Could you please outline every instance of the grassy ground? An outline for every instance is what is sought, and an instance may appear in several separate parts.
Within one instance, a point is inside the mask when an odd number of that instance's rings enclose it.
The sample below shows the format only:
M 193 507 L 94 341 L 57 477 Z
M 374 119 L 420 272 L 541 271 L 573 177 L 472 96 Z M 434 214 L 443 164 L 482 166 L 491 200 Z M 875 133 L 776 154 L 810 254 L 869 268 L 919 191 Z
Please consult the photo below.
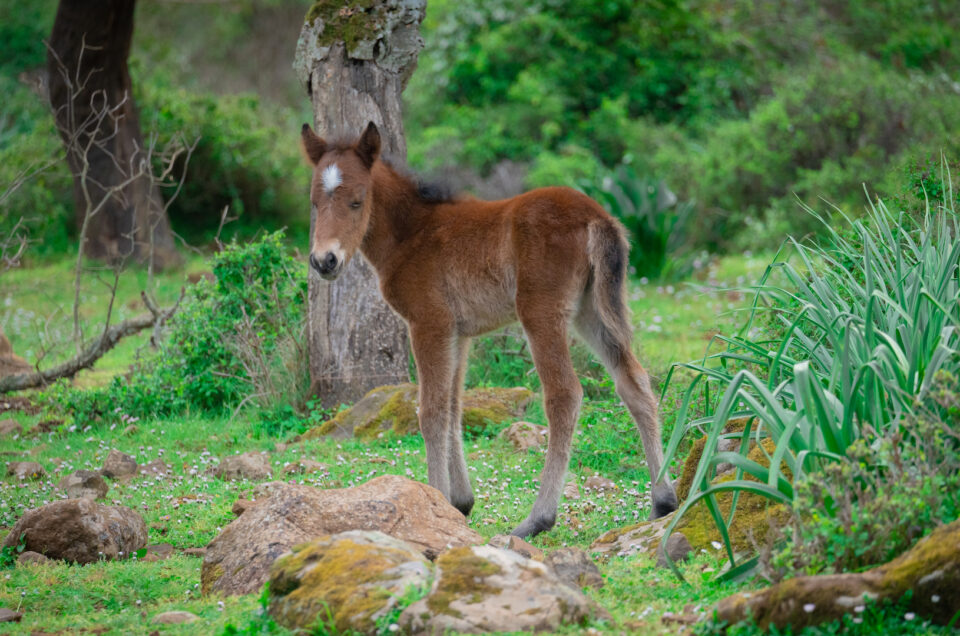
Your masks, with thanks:
M 122 425 L 87 425 L 67 420 L 43 433 L 36 425 L 51 414 L 12 414 L 30 430 L 22 439 L 0 439 L 0 455 L 6 461 L 28 459 L 41 462 L 48 475 L 39 482 L 17 483 L 7 476 L 0 483 L 0 537 L 28 509 L 59 498 L 54 486 L 62 476 L 81 468 L 99 468 L 112 447 L 135 456 L 140 464 L 159 458 L 171 465 L 171 477 L 140 477 L 128 483 L 111 482 L 107 500 L 139 510 L 150 529 L 150 543 L 172 543 L 176 555 L 161 562 L 122 561 L 76 566 L 53 563 L 32 567 L 6 565 L 1 569 L 0 606 L 26 612 L 22 623 L 9 626 L 10 633 L 53 632 L 148 633 L 155 613 L 176 609 L 191 611 L 203 620 L 188 626 L 161 626 L 161 633 L 231 633 L 228 624 L 247 634 L 271 629 L 256 597 L 199 597 L 200 558 L 181 554 L 185 548 L 205 546 L 233 517 L 230 509 L 237 498 L 248 496 L 255 483 L 228 483 L 207 475 L 205 470 L 227 454 L 256 450 L 268 451 L 278 479 L 287 464 L 306 457 L 324 463 L 328 470 L 297 480 L 323 488 L 346 487 L 388 472 L 426 481 L 425 450 L 419 435 L 368 442 L 308 441 L 277 448 L 278 439 L 265 437 L 248 412 L 233 418 L 138 421 L 134 432 L 124 433 Z M 598 473 L 615 481 L 616 491 L 606 494 L 585 493 L 578 501 L 563 501 L 556 528 L 532 541 L 545 550 L 569 544 L 585 548 L 604 531 L 645 518 L 649 514 L 648 476 L 634 426 L 621 402 L 611 398 L 606 379 L 586 380 L 588 390 L 575 443 L 570 478 L 580 481 Z M 725 289 L 750 284 L 767 262 L 761 258 L 733 257 L 720 261 L 692 281 L 671 286 L 631 283 L 630 295 L 641 358 L 656 378 L 664 375 L 671 362 L 699 357 L 717 331 L 730 332 L 742 320 L 737 311 L 748 304 L 742 293 Z M 593 625 L 602 632 L 670 633 L 678 627 L 660 620 L 666 612 L 680 613 L 688 606 L 706 607 L 739 587 L 709 582 L 720 563 L 715 555 L 703 553 L 684 566 L 689 584 L 682 584 L 645 557 L 616 558 L 600 564 L 607 586 L 590 594 L 612 614 L 612 620 Z M 69 355 L 71 263 L 66 260 L 4 274 L 0 322 L 19 353 L 30 359 L 52 342 L 60 345 L 48 359 Z M 486 537 L 507 532 L 525 516 L 535 497 L 543 450 L 517 453 L 491 430 L 466 440 L 477 503 L 469 524 Z M 101 383 L 130 364 L 146 342 L 145 336 L 130 339 L 75 380 L 83 387 Z M 117 320 L 140 311 L 139 291 L 146 282 L 145 273 L 134 273 L 120 285 Z M 202 270 L 204 263 L 195 259 L 182 270 L 158 276 L 154 293 L 163 300 L 174 299 L 188 274 Z M 92 281 L 84 287 L 84 318 L 92 325 L 104 314 L 105 287 Z M 495 380 L 498 371 L 484 360 L 474 360 L 475 376 Z M 536 402 L 527 413 L 528 420 L 544 422 L 542 410 Z M 670 395 L 664 404 L 665 420 L 670 423 Z

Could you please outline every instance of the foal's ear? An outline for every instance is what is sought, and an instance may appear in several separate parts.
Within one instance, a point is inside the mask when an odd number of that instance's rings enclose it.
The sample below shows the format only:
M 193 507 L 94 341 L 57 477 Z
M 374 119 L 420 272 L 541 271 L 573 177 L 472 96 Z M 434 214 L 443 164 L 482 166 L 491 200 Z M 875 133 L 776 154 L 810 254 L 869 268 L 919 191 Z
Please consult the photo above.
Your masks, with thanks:
M 315 133 L 309 125 L 305 123 L 302 128 L 301 134 L 302 148 L 304 154 L 307 159 L 312 165 L 316 165 L 326 151 L 327 147 L 326 142 Z
M 369 170 L 379 155 L 381 145 L 381 138 L 378 130 L 376 126 L 373 122 L 369 122 L 367 127 L 357 144 L 356 151 L 359 156 Z

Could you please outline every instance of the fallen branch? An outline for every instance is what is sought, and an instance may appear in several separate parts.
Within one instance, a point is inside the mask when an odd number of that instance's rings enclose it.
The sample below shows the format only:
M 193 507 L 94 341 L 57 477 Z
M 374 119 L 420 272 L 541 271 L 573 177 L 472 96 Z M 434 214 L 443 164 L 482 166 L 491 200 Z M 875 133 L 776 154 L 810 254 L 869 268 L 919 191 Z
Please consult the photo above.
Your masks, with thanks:
M 90 367 L 116 345 L 122 338 L 152 327 L 158 329 L 176 312 L 184 295 L 183 289 L 180 297 L 174 305 L 165 309 L 156 308 L 152 302 L 146 303 L 150 312 L 110 326 L 103 331 L 101 335 L 82 350 L 77 356 L 66 362 L 46 370 L 7 376 L 0 379 L 0 394 L 13 391 L 43 386 L 57 379 L 71 377 L 81 370 Z

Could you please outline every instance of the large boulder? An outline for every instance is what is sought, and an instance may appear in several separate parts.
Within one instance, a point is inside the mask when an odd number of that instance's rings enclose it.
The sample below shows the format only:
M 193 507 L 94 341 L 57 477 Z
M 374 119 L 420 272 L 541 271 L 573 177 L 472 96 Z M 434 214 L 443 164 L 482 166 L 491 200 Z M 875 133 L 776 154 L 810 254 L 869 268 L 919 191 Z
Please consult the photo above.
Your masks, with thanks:
M 322 620 L 327 627 L 346 633 L 375 633 L 376 621 L 393 609 L 409 587 L 427 587 L 432 579 L 432 566 L 419 550 L 407 543 L 375 531 L 350 531 L 331 536 L 325 536 L 295 547 L 292 552 L 277 559 L 271 567 L 268 611 L 278 623 L 292 630 L 309 629 Z
M 468 527 L 464 516 L 449 504 L 439 491 L 427 485 L 394 475 L 386 475 L 352 488 L 323 490 L 307 486 L 276 482 L 261 490 L 270 494 L 224 528 L 220 535 L 211 542 L 206 551 L 201 574 L 202 592 L 207 593 L 244 594 L 256 591 L 268 579 L 270 566 L 276 558 L 294 546 L 322 536 L 353 530 L 379 531 L 412 544 L 430 559 L 448 547 L 483 543 L 481 536 Z
M 143 519 L 137 512 L 122 506 L 105 506 L 84 498 L 57 501 L 26 512 L 14 526 L 6 538 L 4 546 L 18 546 L 20 536 L 24 536 L 26 550 L 37 552 L 47 557 L 82 564 L 125 557 L 144 547 L 147 543 L 148 531 Z
M 597 609 L 583 594 L 562 581 L 543 563 L 528 559 L 514 552 L 487 545 L 452 549 L 440 555 L 436 562 L 436 579 L 429 593 L 425 598 L 410 605 L 400 616 L 399 623 L 401 627 L 414 633 L 443 634 L 449 631 L 473 633 L 504 631 L 538 631 L 555 630 L 564 624 L 583 624 Z
M 244 479 L 253 480 L 267 479 L 271 477 L 271 467 L 267 455 L 259 452 L 251 451 L 238 455 L 225 456 L 216 466 L 209 469 L 209 473 L 222 479 L 231 481 Z
M 379 387 L 372 390 L 352 407 L 339 413 L 331 420 L 301 435 L 299 439 L 310 439 L 328 436 L 335 438 L 374 438 L 382 433 L 391 432 L 396 435 L 408 435 L 419 431 L 418 414 L 418 387 L 412 383 Z M 464 392 L 462 419 L 465 429 L 472 432 L 482 431 L 489 423 L 501 424 L 521 416 L 533 395 L 527 388 L 492 388 L 474 389 Z
M 716 619 L 732 624 L 751 616 L 764 631 L 773 626 L 798 631 L 805 627 L 840 618 L 844 615 L 861 611 L 866 599 L 877 602 L 902 600 L 908 591 L 912 592 L 905 601 L 907 608 L 921 617 L 939 624 L 947 624 L 955 617 L 960 604 L 960 520 L 936 530 L 898 558 L 882 566 L 860 573 L 796 577 L 760 591 L 735 594 L 720 601 L 716 609 Z
M 58 484 L 58 488 L 67 495 L 67 497 L 72 499 L 79 498 L 86 498 L 94 500 L 103 498 L 108 491 L 109 486 L 99 472 L 88 470 L 80 470 L 64 477 Z

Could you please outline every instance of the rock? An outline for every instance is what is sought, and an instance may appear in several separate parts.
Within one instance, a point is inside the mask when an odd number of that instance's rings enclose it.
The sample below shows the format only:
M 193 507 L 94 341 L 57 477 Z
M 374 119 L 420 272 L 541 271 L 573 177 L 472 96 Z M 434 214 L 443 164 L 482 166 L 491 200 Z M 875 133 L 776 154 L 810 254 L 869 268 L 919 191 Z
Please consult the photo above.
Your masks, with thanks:
M 277 442 L 274 446 L 274 452 L 278 453 L 282 453 L 286 451 L 289 445 L 287 443 Z
M 22 427 L 19 422 L 13 419 L 5 419 L 0 422 L 0 437 L 7 436 L 18 435 L 22 434 Z
M 716 619 L 732 625 L 750 614 L 762 631 L 772 626 L 796 631 L 850 614 L 867 599 L 877 603 L 900 601 L 919 617 L 944 626 L 954 618 L 960 605 L 960 520 L 935 530 L 898 558 L 884 565 L 859 573 L 796 577 L 762 590 L 735 594 L 720 601 L 716 608 Z M 910 598 L 904 598 L 907 591 L 912 591 Z
M 587 478 L 584 483 L 584 488 L 591 490 L 611 491 L 617 488 L 616 483 L 609 479 L 598 475 L 594 475 Z
M 178 624 L 191 623 L 199 620 L 199 617 L 192 613 L 185 611 L 167 611 L 154 616 L 152 620 L 152 624 Z
M 305 459 L 290 464 L 284 468 L 283 472 L 285 475 L 298 474 L 311 474 L 321 472 L 325 472 L 329 469 L 326 465 L 309 459 Z
M 329 535 L 351 530 L 377 530 L 412 544 L 430 559 L 449 546 L 460 546 L 482 543 L 481 536 L 468 527 L 462 514 L 450 505 L 439 491 L 424 484 L 394 475 L 384 475 L 352 488 L 323 490 L 307 486 L 273 482 L 263 485 L 271 494 L 226 526 L 207 548 L 201 574 L 202 593 L 245 594 L 257 591 L 268 578 L 270 564 L 280 555 L 294 546 L 322 535 Z
M 139 475 L 154 476 L 166 476 L 172 474 L 172 468 L 165 462 L 159 458 L 151 461 L 143 465 L 139 466 L 138 471 Z
M 20 622 L 22 618 L 22 614 L 6 608 L 0 608 L 0 623 L 13 622 Z
M 542 550 L 532 545 L 526 541 L 513 535 L 495 535 L 486 544 L 503 549 L 511 550 L 527 558 L 539 561 L 543 561 L 544 556 Z
M 138 432 L 139 428 L 133 424 L 126 426 L 121 433 L 122 436 L 130 436 Z
M 588 587 L 600 588 L 605 584 L 598 568 L 583 550 L 573 547 L 566 547 L 549 552 L 544 559 L 544 562 L 560 580 L 577 589 Z
M 100 471 L 103 476 L 115 479 L 124 479 L 132 477 L 137 473 L 138 465 L 134 457 L 113 449 L 111 449 L 104 461 L 103 466 Z
M 578 485 L 575 480 L 571 480 L 564 485 L 563 491 L 563 495 L 566 499 L 571 500 L 578 500 L 580 497 L 579 489 Z
M 45 555 L 32 551 L 24 551 L 18 556 L 17 563 L 25 565 L 32 565 L 45 563 L 51 561 Z
M 232 513 L 238 517 L 246 511 L 256 505 L 259 502 L 241 498 L 235 501 L 232 507 Z
M 379 387 L 372 390 L 351 408 L 340 412 L 330 420 L 294 439 L 312 439 L 327 436 L 338 438 L 356 437 L 370 439 L 389 431 L 396 435 L 407 435 L 419 432 L 418 415 L 418 387 L 412 383 Z M 475 433 L 483 430 L 489 422 L 499 424 L 521 416 L 534 394 L 527 389 L 519 387 L 474 389 L 464 393 L 462 420 L 465 429 Z
M 740 492 L 734 522 L 728 530 L 734 552 L 750 551 L 757 544 L 764 544 L 771 529 L 782 527 L 789 521 L 791 512 L 786 506 L 774 503 L 768 498 L 749 492 Z M 626 555 L 643 552 L 655 558 L 666 527 L 674 516 L 671 514 L 653 521 L 645 521 L 607 532 L 592 543 L 590 552 L 608 555 Z M 694 551 L 703 549 L 715 551 L 722 538 L 706 505 L 700 502 L 687 510 L 673 531 L 683 534 Z M 686 498 L 704 446 L 702 437 L 694 446 L 685 463 L 682 475 L 677 484 L 678 495 Z M 769 466 L 768 456 L 774 453 L 774 444 L 766 438 L 762 443 L 763 449 L 755 447 L 747 454 L 749 459 L 763 466 Z M 733 492 L 725 491 L 717 494 L 716 499 L 723 517 L 728 519 L 733 499 Z M 734 479 L 735 472 L 716 477 L 713 483 L 720 483 Z M 786 478 L 791 476 L 784 465 Z M 745 474 L 744 479 L 754 479 Z
M 86 498 L 94 500 L 103 498 L 110 488 L 99 472 L 88 470 L 79 470 L 72 474 L 66 476 L 59 482 L 58 488 L 66 494 L 70 499 L 81 498 Z
M 512 424 L 501 432 L 499 437 L 505 439 L 511 443 L 515 449 L 522 452 L 532 448 L 540 447 L 546 443 L 548 432 L 548 428 L 544 426 L 538 425 L 523 421 L 519 421 Z
M 292 630 L 309 629 L 322 621 L 328 630 L 338 633 L 376 633 L 376 621 L 394 609 L 398 601 L 410 587 L 426 587 L 432 581 L 431 564 L 418 550 L 409 544 L 375 531 L 350 531 L 322 537 L 294 547 L 292 552 L 280 557 L 270 568 L 268 613 L 281 625 Z
M 29 462 L 11 462 L 7 468 L 7 474 L 14 477 L 18 480 L 22 481 L 27 480 L 34 480 L 42 478 L 45 474 L 43 467 L 37 462 L 27 461 Z
M 562 582 L 542 563 L 525 558 L 514 552 L 489 546 L 452 548 L 438 557 L 436 578 L 427 597 L 410 605 L 401 615 L 398 622 L 401 627 L 414 633 L 442 634 L 448 631 L 471 632 L 555 630 L 563 624 L 583 624 L 596 609 L 583 594 Z
M 191 284 L 195 284 L 202 280 L 205 280 L 215 284 L 216 280 L 216 276 L 212 272 L 208 271 L 202 271 L 189 274 L 187 278 Z
M 167 543 L 155 544 L 146 546 L 147 554 L 140 560 L 147 562 L 153 562 L 165 560 L 171 557 L 174 552 L 174 546 Z
M 139 514 L 128 508 L 120 506 L 107 506 L 82 498 L 56 501 L 28 511 L 19 519 L 5 539 L 4 546 L 16 546 L 21 535 L 25 535 L 26 549 L 40 553 L 48 557 L 82 564 L 125 557 L 146 546 L 148 532 L 145 523 Z
M 210 468 L 207 472 L 224 480 L 234 481 L 243 479 L 254 480 L 270 479 L 272 473 L 268 458 L 264 453 L 250 451 L 239 455 L 233 455 L 224 457 L 217 466 Z
M 185 548 L 182 553 L 187 556 L 193 556 L 203 558 L 206 552 L 206 547 L 193 547 L 189 548 Z
M 663 568 L 669 567 L 667 556 L 674 562 L 678 563 L 686 560 L 693 551 L 692 547 L 685 535 L 679 532 L 675 532 L 669 536 L 663 549 L 658 551 L 657 558 L 657 566 Z
M 33 367 L 24 359 L 14 353 L 11 343 L 0 327 L 0 378 L 7 376 L 30 372 L 34 371 Z

